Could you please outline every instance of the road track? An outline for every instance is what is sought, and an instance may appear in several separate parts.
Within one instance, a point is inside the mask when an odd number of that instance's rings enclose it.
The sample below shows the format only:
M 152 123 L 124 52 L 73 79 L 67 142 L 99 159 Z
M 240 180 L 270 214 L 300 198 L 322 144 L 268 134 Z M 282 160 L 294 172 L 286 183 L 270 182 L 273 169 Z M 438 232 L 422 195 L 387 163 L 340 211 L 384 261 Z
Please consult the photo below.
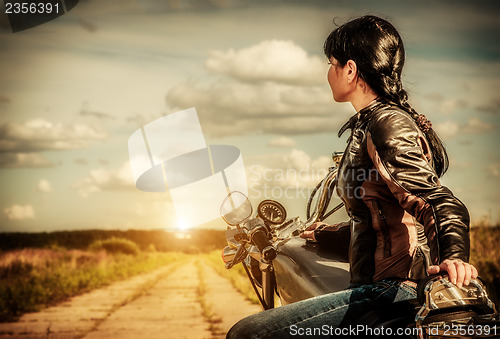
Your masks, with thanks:
M 241 318 L 261 311 L 261 307 L 247 301 L 231 284 L 228 280 L 220 276 L 208 265 L 198 262 L 199 258 L 191 258 L 181 263 L 171 264 L 151 272 L 137 276 L 73 298 L 59 305 L 37 312 L 23 315 L 19 321 L 14 323 L 0 323 L 0 338 L 86 339 L 117 338 L 121 339 L 136 338 L 154 339 L 159 338 L 173 338 L 206 339 L 223 338 L 231 326 Z

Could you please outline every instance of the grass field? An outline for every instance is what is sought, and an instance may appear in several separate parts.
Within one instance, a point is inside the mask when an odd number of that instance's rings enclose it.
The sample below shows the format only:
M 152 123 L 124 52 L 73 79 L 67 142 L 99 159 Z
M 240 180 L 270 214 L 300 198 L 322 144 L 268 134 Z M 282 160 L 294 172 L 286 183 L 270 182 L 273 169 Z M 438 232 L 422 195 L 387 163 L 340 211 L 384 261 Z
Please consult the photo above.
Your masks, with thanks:
M 16 250 L 3 253 L 0 257 L 0 322 L 13 321 L 24 313 L 38 310 L 65 300 L 70 297 L 137 274 L 148 271 L 174 261 L 181 259 L 185 254 L 169 252 L 138 252 L 134 254 L 127 254 L 117 251 L 107 251 L 102 249 L 94 251 L 90 251 L 58 249 L 33 249 Z
M 500 226 L 492 227 L 482 226 L 472 227 L 470 235 L 471 241 L 471 252 L 470 261 L 478 270 L 480 276 L 485 282 L 490 299 L 496 304 L 497 308 L 500 306 Z

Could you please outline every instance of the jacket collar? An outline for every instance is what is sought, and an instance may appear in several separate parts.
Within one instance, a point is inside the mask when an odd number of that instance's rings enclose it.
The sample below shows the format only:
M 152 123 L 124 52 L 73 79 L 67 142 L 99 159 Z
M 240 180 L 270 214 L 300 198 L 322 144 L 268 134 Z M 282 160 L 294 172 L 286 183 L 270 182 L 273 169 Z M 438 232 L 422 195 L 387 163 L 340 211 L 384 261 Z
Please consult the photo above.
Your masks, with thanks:
M 374 111 L 384 104 L 384 103 L 377 98 L 367 106 L 362 109 L 352 116 L 351 117 L 340 129 L 338 133 L 338 137 L 340 138 L 344 132 L 348 129 L 354 129 L 355 126 L 358 121 L 363 117 Z

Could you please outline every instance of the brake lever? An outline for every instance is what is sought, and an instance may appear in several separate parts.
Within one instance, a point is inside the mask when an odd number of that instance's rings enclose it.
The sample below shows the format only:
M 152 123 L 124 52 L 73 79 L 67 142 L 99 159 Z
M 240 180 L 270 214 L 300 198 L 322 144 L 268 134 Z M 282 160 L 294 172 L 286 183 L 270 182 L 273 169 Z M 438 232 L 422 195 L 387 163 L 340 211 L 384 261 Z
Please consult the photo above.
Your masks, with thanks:
M 230 269 L 235 265 L 243 261 L 246 256 L 248 253 L 243 244 L 240 244 L 234 257 L 232 261 L 228 263 L 225 264 L 226 269 Z

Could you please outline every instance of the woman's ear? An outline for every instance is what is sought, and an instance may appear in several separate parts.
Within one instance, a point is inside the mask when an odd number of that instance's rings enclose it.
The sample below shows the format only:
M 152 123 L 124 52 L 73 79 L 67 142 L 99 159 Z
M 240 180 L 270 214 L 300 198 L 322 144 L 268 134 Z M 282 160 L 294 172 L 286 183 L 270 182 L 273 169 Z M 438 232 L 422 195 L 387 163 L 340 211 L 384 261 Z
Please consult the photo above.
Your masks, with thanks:
M 358 74 L 357 71 L 357 66 L 354 60 L 348 60 L 346 64 L 345 71 L 346 72 L 347 82 L 350 84 L 354 82 L 356 82 Z

